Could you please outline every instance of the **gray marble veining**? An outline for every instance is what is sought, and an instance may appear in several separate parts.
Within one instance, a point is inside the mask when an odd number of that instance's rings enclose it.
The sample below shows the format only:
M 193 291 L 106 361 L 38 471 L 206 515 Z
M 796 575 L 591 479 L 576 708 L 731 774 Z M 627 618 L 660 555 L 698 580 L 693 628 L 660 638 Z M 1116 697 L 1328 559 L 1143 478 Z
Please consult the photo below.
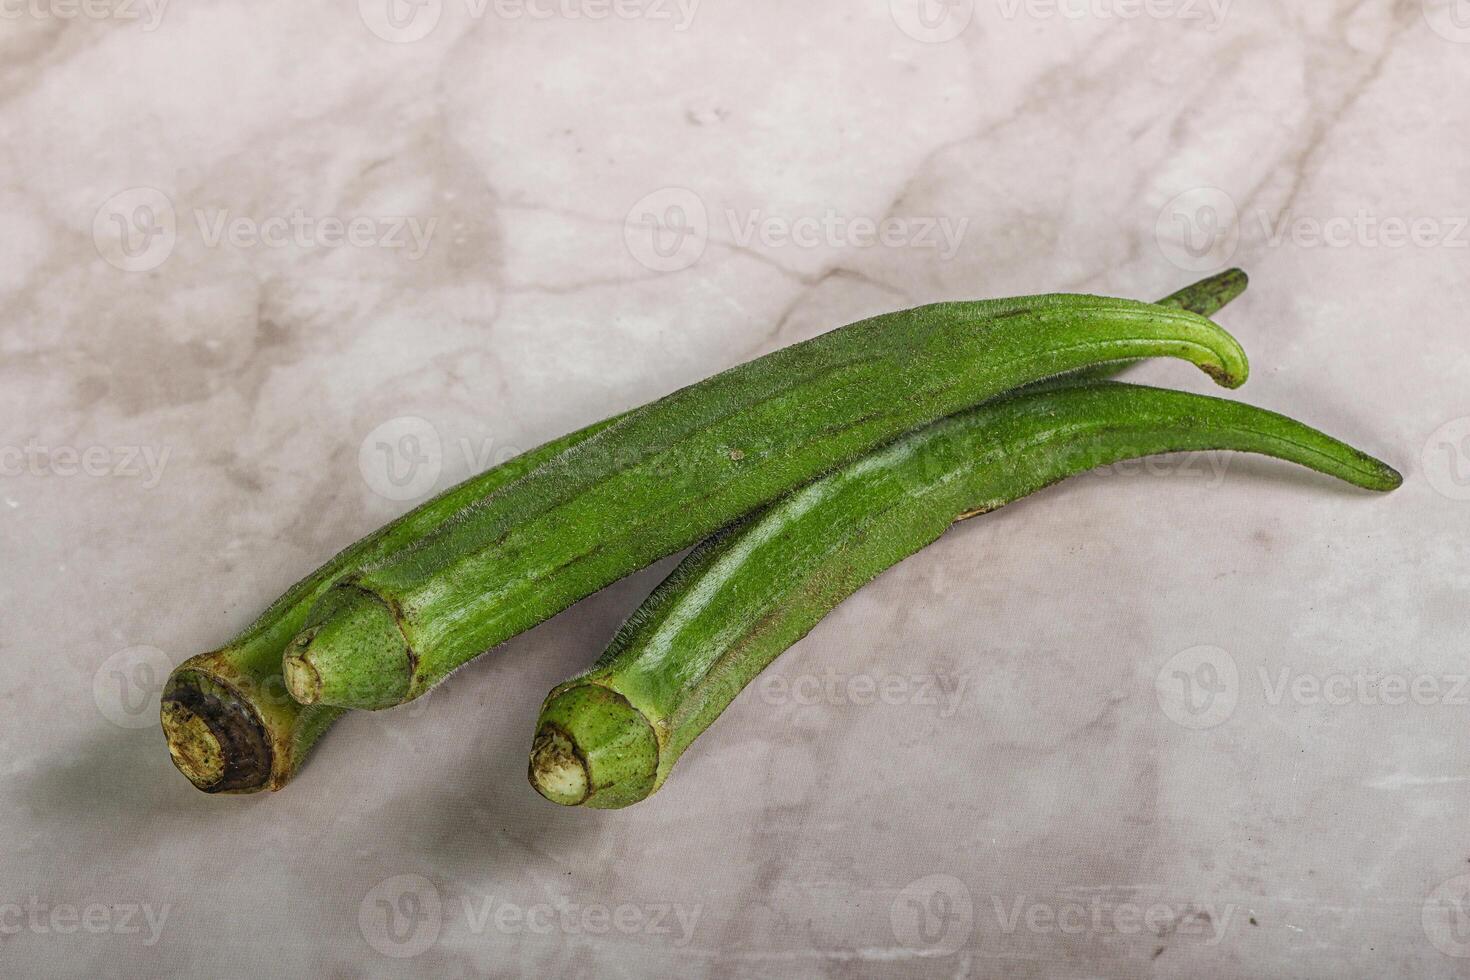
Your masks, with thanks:
M 335 3 L 0 0 L 0 767 L 0 975 L 359 976 L 1451 977 L 1470 970 L 1470 687 L 1465 642 L 1470 565 L 1470 348 L 1464 323 L 1470 264 L 1470 8 L 1463 0 L 1266 5 L 1235 0 L 366 0 Z M 1073 289 L 1151 298 L 1233 262 L 1252 273 L 1252 290 L 1221 317 L 1254 357 L 1245 399 L 1304 418 L 1391 460 L 1408 475 L 1402 491 L 1379 499 L 1268 463 L 1201 455 L 1095 473 L 964 526 L 863 590 L 746 691 L 651 800 L 623 812 L 561 811 L 525 785 L 525 760 L 540 697 L 595 656 L 668 563 L 612 587 L 461 672 L 422 703 L 340 722 L 296 784 L 271 797 L 206 798 L 172 770 L 155 719 L 158 688 L 171 665 L 226 638 L 331 552 L 475 469 L 743 360 L 874 312 L 940 299 Z M 1150 364 L 1140 378 L 1208 390 L 1186 367 Z

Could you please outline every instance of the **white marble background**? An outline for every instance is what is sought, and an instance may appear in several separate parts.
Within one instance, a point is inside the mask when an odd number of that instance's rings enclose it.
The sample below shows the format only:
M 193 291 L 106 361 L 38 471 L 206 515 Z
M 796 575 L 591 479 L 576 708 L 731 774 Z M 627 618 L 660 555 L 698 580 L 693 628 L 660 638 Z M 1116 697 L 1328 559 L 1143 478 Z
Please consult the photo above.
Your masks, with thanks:
M 1469 501 L 1470 5 L 1463 0 L 1267 3 L 1260 0 L 701 0 L 255 0 L 0 0 L 0 841 L 0 975 L 76 976 L 792 977 L 1454 976 L 1470 971 L 1470 690 L 1465 642 Z M 962 528 L 860 593 L 743 695 L 651 801 L 621 812 L 562 811 L 536 797 L 522 775 L 538 702 L 549 687 L 592 659 L 660 570 L 625 581 L 482 660 L 417 706 L 342 722 L 295 785 L 273 796 L 207 798 L 172 770 L 155 722 L 157 690 L 169 665 L 222 641 L 331 552 L 480 465 L 857 316 L 938 299 L 1074 289 L 1153 298 L 1234 261 L 1252 272 L 1253 290 L 1222 317 L 1255 358 L 1244 397 L 1321 425 L 1404 468 L 1404 489 L 1380 499 L 1269 463 L 1199 460 L 1082 479 Z M 425 458 L 390 472 L 373 448 L 384 438 Z M 1154 364 L 1144 377 L 1207 391 L 1187 367 Z M 682 226 L 654 240 L 648 217 Z

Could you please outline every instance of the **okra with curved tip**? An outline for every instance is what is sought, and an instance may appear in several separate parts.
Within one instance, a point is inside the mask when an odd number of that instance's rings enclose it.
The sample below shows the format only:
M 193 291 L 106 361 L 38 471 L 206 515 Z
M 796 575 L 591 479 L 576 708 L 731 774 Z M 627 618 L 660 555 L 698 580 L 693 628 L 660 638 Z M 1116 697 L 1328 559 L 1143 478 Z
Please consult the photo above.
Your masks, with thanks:
M 943 303 L 867 319 L 743 364 L 635 410 L 533 473 L 461 512 L 439 530 L 394 559 L 351 574 L 325 594 L 285 653 L 284 670 L 289 692 L 302 703 L 380 709 L 418 697 L 460 665 L 635 570 L 688 546 L 743 515 L 904 433 L 1023 385 L 1101 363 L 1168 355 L 1193 362 L 1226 387 L 1244 382 L 1248 366 L 1239 345 L 1224 330 L 1195 313 L 1127 300 L 1069 294 L 997 300 Z
M 280 789 L 296 775 L 316 740 L 345 709 L 327 706 L 302 706 L 287 694 L 280 661 L 286 644 L 304 625 L 311 606 L 329 586 L 366 562 L 380 560 L 401 550 L 433 530 L 468 503 L 494 492 L 615 421 L 611 418 L 564 436 L 458 485 L 349 547 L 291 588 L 256 621 L 220 649 L 195 656 L 179 666 L 168 679 L 161 703 L 162 722 L 174 764 L 199 788 L 210 793 L 243 793 Z M 1246 288 L 1244 273 L 1234 269 L 1195 283 L 1159 302 L 1210 316 Z
M 222 648 L 192 657 L 176 668 L 167 680 L 161 701 L 161 720 L 173 762 L 199 789 L 213 793 L 246 793 L 281 788 L 294 776 L 317 739 L 344 710 L 326 705 L 304 707 L 287 694 L 281 667 L 283 649 L 304 625 L 310 608 L 331 585 L 363 564 L 393 554 L 439 526 L 466 505 L 519 478 L 616 421 L 609 419 L 543 445 L 459 484 L 343 550 L 280 597 L 254 622 Z
M 1241 450 L 1286 459 L 1370 490 L 1388 491 L 1402 482 L 1394 469 L 1297 421 L 1247 405 L 1194 394 L 1108 382 L 1094 382 L 1008 396 L 929 426 L 814 482 L 710 539 L 692 552 L 627 621 L 601 659 L 586 673 L 551 690 L 540 714 L 529 766 L 530 781 L 544 797 L 561 804 L 617 809 L 656 792 L 679 757 L 757 674 L 819 623 L 835 606 L 885 569 L 930 544 L 957 520 L 987 512 L 1081 471 L 1127 458 L 1190 450 Z

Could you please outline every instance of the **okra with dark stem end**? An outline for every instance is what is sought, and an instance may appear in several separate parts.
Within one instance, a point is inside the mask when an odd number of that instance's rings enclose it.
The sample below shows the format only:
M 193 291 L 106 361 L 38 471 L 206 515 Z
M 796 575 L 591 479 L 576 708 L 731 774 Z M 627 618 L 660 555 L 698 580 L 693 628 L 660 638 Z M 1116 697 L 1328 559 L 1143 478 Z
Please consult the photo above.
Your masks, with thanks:
M 281 669 L 282 652 L 290 639 L 303 627 L 312 604 L 336 581 L 366 562 L 381 559 L 422 538 L 468 504 L 521 477 L 615 421 L 611 418 L 560 438 L 465 481 L 346 548 L 279 598 L 264 614 L 222 648 L 192 657 L 175 669 L 166 682 L 161 701 L 161 721 L 174 765 L 200 789 L 212 793 L 244 793 L 279 789 L 293 778 L 317 739 L 344 710 L 338 707 L 301 705 L 287 693 Z
M 1076 295 L 1045 296 L 936 304 L 864 320 L 738 366 L 638 409 L 501 491 L 467 508 L 422 541 L 391 559 L 348 575 L 324 594 L 285 654 L 284 671 L 289 692 L 302 703 L 377 709 L 417 698 L 462 664 L 629 573 L 679 550 L 831 469 L 914 429 L 1023 385 L 1103 363 L 1167 355 L 1191 361 L 1228 388 L 1240 385 L 1248 373 L 1244 353 L 1229 334 L 1198 314 L 1135 301 Z
M 1109 382 L 1090 382 L 1007 396 L 929 426 L 822 478 L 696 547 L 630 618 L 590 671 L 553 689 L 541 710 L 528 773 L 537 791 L 557 804 L 612 808 L 630 805 L 657 791 L 682 753 L 766 666 L 818 624 L 835 606 L 885 569 L 932 543 L 955 521 L 986 513 L 1076 473 L 1117 461 L 1155 454 L 1196 450 L 1238 450 L 1286 459 L 1369 490 L 1392 491 L 1402 480 L 1393 468 L 1315 430 L 1278 414 L 1208 396 Z
M 461 483 L 352 545 L 291 588 L 258 619 L 223 647 L 194 657 L 179 666 L 168 679 L 160 709 L 171 756 L 180 770 L 200 789 L 212 793 L 243 793 L 280 789 L 296 775 L 316 741 L 344 709 L 326 706 L 302 706 L 287 694 L 280 664 L 285 645 L 304 625 L 310 607 L 330 585 L 366 562 L 381 560 L 409 546 L 470 503 L 506 485 L 615 421 L 611 418 L 564 436 Z M 1244 273 L 1230 270 L 1188 286 L 1160 302 L 1210 316 L 1245 289 Z

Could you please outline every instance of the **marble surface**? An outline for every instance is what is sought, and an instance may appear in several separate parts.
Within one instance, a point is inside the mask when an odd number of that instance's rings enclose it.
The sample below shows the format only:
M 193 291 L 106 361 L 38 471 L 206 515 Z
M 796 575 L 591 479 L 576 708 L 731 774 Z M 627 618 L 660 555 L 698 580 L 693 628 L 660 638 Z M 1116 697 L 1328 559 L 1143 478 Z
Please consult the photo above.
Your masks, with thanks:
M 1470 265 L 1470 6 L 1462 0 L 1277 4 L 1223 0 L 746 0 L 261 0 L 9 0 L 0 4 L 0 644 L 0 973 L 6 976 L 867 977 L 1450 977 L 1470 971 L 1470 688 L 1465 644 L 1470 441 L 1466 313 Z M 1393 461 L 1409 479 L 1381 499 L 1273 464 L 1205 456 L 1090 475 L 963 527 L 859 593 L 737 701 L 651 800 L 623 812 L 562 811 L 536 797 L 523 778 L 533 721 L 544 691 L 592 659 L 668 563 L 610 588 L 463 671 L 423 703 L 343 720 L 296 783 L 276 795 L 218 799 L 195 792 L 170 766 L 154 716 L 161 678 L 180 659 L 221 642 L 329 553 L 476 468 L 733 364 L 855 318 L 924 301 L 1069 289 L 1153 298 L 1231 262 L 1250 270 L 1253 289 L 1222 317 L 1255 359 L 1245 398 L 1304 418 Z M 1180 365 L 1149 365 L 1140 377 L 1203 391 L 1209 383 Z

